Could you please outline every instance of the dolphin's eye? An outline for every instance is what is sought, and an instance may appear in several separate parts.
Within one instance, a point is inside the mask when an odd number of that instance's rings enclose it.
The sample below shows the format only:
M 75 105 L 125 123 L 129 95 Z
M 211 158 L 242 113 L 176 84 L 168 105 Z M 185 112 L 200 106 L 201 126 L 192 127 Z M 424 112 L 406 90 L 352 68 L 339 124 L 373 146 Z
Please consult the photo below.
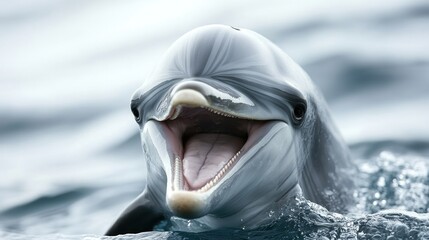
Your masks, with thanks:
M 300 104 L 299 104 L 294 107 L 294 109 L 293 114 L 295 119 L 299 121 L 302 120 L 305 114 L 306 109 L 304 105 Z
M 139 111 L 136 106 L 132 106 L 131 109 L 132 112 L 137 122 L 138 121 L 140 120 L 140 115 Z

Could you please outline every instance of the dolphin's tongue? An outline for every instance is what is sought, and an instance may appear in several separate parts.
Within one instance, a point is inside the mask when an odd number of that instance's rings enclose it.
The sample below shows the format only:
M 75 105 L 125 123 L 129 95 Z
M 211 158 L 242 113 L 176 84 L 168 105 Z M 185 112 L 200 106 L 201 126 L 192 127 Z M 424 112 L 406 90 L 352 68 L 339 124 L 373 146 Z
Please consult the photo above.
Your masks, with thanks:
M 202 187 L 216 175 L 222 168 L 241 148 L 245 144 L 245 139 L 239 137 L 223 134 L 210 134 L 207 133 L 203 134 L 197 134 L 190 137 L 185 144 L 185 150 L 183 162 L 184 176 L 191 190 L 198 189 Z

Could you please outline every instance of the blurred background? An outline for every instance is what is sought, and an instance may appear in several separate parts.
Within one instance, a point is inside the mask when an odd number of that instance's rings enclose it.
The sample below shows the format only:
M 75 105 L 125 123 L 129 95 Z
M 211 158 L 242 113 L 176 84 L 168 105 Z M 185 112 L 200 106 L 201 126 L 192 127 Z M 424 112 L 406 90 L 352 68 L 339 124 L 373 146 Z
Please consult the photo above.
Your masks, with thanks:
M 325 95 L 337 124 L 349 145 L 385 141 L 405 143 L 429 143 L 429 2 L 421 0 L 395 1 L 381 0 L 322 1 L 310 0 L 303 2 L 278 0 L 262 1 L 205 1 L 187 0 L 183 1 L 53 0 L 15 0 L 0 2 L 0 231 L 28 234 L 102 234 L 127 204 L 143 190 L 145 178 L 145 164 L 142 157 L 137 125 L 129 109 L 131 94 L 138 88 L 169 46 L 183 34 L 199 26 L 216 23 L 254 30 L 276 43 L 306 70 Z

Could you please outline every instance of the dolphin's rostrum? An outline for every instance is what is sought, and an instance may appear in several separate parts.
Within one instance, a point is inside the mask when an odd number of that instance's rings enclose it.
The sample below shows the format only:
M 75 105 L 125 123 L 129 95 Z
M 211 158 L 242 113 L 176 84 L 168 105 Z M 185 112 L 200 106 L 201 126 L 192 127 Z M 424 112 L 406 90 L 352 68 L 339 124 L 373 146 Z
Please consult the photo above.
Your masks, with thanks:
M 271 42 L 255 32 L 244 29 L 237 30 L 228 26 L 210 25 L 198 28 L 184 35 L 173 44 L 154 71 L 132 97 L 131 107 L 141 130 L 142 145 L 147 165 L 147 185 L 145 190 L 124 212 L 106 234 L 113 235 L 151 230 L 159 222 L 172 216 L 189 219 L 209 228 L 255 226 L 265 223 L 267 212 L 275 210 L 296 195 L 300 195 L 333 211 L 343 211 L 350 198 L 349 191 L 352 183 L 347 177 L 347 169 L 350 165 L 348 151 L 330 118 L 325 102 L 305 72 L 283 52 Z

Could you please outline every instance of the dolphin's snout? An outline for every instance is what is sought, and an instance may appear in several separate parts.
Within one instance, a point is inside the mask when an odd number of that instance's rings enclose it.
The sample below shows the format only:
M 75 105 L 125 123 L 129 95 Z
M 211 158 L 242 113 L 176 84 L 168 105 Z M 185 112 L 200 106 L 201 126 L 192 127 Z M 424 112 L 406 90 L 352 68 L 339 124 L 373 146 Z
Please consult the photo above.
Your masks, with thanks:
M 236 109 L 244 109 L 243 106 L 251 107 L 255 105 L 248 97 L 239 91 L 225 84 L 223 84 L 212 79 L 198 78 L 194 79 L 184 80 L 176 84 L 172 89 L 169 95 L 168 112 L 163 118 L 158 120 L 163 121 L 169 119 L 173 120 L 179 115 L 182 107 L 201 108 L 209 108 L 227 115 L 241 115 Z M 242 117 L 247 117 L 243 115 Z

